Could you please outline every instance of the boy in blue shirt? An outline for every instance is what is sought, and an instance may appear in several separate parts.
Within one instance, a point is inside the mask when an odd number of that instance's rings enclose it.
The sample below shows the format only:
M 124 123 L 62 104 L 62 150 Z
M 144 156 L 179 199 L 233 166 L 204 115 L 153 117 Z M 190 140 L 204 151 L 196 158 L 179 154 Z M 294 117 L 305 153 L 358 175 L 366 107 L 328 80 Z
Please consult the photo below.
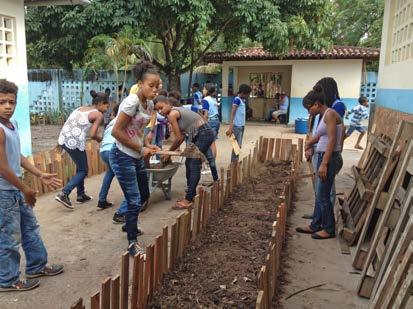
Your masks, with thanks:
M 56 175 L 42 172 L 30 163 L 28 159 L 20 154 L 20 141 L 17 124 L 12 118 L 15 110 L 18 87 L 5 79 L 0 79 L 0 292 L 13 291 L 26 291 L 39 286 L 39 280 L 34 278 L 45 276 L 53 276 L 63 272 L 63 265 L 47 265 L 47 252 L 40 235 L 39 226 L 33 211 L 36 200 L 37 192 L 23 183 L 21 179 L 22 175 L 20 168 L 22 167 L 32 174 L 40 178 L 43 184 L 55 188 L 62 186 L 62 181 L 54 176 Z M 20 258 L 19 247 L 21 243 L 26 257 L 26 281 L 20 280 Z
M 252 90 L 250 86 L 245 84 L 241 84 L 239 88 L 238 95 L 233 99 L 232 106 L 229 128 L 226 133 L 227 136 L 234 134 L 239 146 L 242 147 L 242 142 L 245 125 L 246 119 L 246 101 L 250 94 Z M 231 162 L 238 161 L 238 156 L 232 150 Z
M 350 126 L 346 134 L 345 133 L 345 138 L 348 138 L 356 129 L 360 134 L 354 147 L 355 149 L 364 150 L 360 143 L 367 131 L 366 127 L 361 125 L 361 121 L 364 119 L 368 119 L 368 99 L 363 96 L 359 98 L 359 104 L 346 114 L 346 118 L 347 120 L 352 113 L 352 116 L 350 122 Z
M 202 92 L 200 91 L 200 87 L 199 83 L 194 83 L 192 86 L 193 100 L 191 108 L 192 111 L 199 113 L 202 109 Z

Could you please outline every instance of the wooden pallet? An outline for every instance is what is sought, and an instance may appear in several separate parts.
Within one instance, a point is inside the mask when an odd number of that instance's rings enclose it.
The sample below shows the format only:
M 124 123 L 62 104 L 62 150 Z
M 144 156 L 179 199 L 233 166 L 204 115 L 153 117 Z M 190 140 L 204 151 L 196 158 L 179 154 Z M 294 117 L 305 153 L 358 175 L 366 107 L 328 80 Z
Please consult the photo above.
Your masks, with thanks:
M 379 217 L 373 235 L 372 240 L 369 244 L 367 254 L 363 268 L 360 282 L 358 288 L 358 295 L 369 298 L 373 292 L 373 288 L 377 283 L 381 267 L 386 267 L 386 263 L 382 263 L 386 260 L 386 254 L 390 254 L 389 249 L 391 242 L 389 241 L 395 233 L 399 220 L 405 219 L 400 215 L 406 213 L 406 204 L 410 204 L 409 194 L 413 187 L 413 141 L 411 141 L 403 153 L 395 172 L 395 176 L 390 187 L 389 194 L 389 199 Z
M 405 152 L 407 151 L 406 146 L 413 137 L 413 123 L 404 121 L 399 124 L 397 132 L 393 139 L 393 142 L 389 151 L 388 158 L 385 163 L 379 180 L 372 199 L 368 206 L 365 216 L 366 216 L 358 241 L 354 259 L 353 260 L 353 267 L 362 271 L 370 247 L 370 243 L 376 230 L 376 226 L 386 206 L 389 202 L 390 196 L 390 188 L 392 188 L 396 179 L 399 172 L 402 164 Z
M 354 175 L 355 183 L 348 197 L 341 202 L 340 212 L 343 227 L 339 230 L 338 234 L 350 245 L 354 245 L 359 236 L 367 215 L 368 206 L 370 205 L 374 195 L 375 188 L 382 188 L 385 186 L 379 184 L 380 177 L 385 171 L 384 167 L 386 161 L 389 157 L 389 151 L 391 146 L 389 138 L 383 135 L 379 136 L 371 134 L 368 139 L 368 145 L 357 167 L 353 166 L 352 170 Z M 388 179 L 382 179 L 382 182 L 386 182 Z

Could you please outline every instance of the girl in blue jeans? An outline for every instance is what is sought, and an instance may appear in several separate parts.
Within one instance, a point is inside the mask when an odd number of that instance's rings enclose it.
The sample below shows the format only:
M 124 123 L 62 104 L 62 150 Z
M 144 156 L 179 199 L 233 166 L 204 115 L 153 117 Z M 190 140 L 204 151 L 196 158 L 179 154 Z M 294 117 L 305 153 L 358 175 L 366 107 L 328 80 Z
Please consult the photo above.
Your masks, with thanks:
M 70 209 L 74 209 L 69 196 L 73 189 L 77 187 L 77 203 L 84 203 L 89 201 L 93 198 L 85 194 L 84 181 L 88 173 L 88 168 L 87 157 L 85 149 L 86 143 L 86 137 L 89 132 L 90 138 L 99 142 L 103 139 L 98 134 L 98 129 L 105 119 L 103 115 L 109 109 L 109 100 L 106 93 L 97 93 L 91 90 L 91 95 L 93 98 L 91 106 L 82 106 L 72 112 L 62 128 L 59 136 L 58 143 L 69 155 L 76 165 L 76 173 L 62 190 L 55 198 L 59 202 L 64 206 Z
M 140 254 L 144 255 L 144 249 L 138 245 L 137 238 L 138 234 L 137 221 L 141 206 L 141 195 L 138 184 L 138 177 L 145 170 L 144 157 L 151 156 L 160 148 L 155 145 L 151 145 L 144 137 L 144 131 L 151 118 L 154 114 L 154 106 L 152 101 L 157 95 L 160 84 L 160 77 L 156 67 L 147 62 L 141 62 L 135 66 L 134 72 L 136 77 L 139 91 L 135 94 L 133 93 L 124 99 L 120 105 L 118 115 L 111 134 L 115 137 L 116 141 L 110 152 L 109 159 L 113 171 L 117 178 L 126 200 L 126 204 L 127 210 L 125 214 L 126 228 L 129 254 L 133 256 Z
M 167 97 L 158 97 L 155 104 L 155 109 L 160 113 L 166 117 L 171 125 L 175 138 L 169 150 L 173 151 L 179 148 L 185 139 L 186 135 L 188 138 L 188 144 L 192 143 L 208 158 L 208 151 L 215 139 L 215 133 L 201 115 L 182 107 L 172 107 Z M 187 192 L 185 198 L 177 201 L 173 208 L 176 209 L 186 209 L 190 207 L 196 194 L 196 189 L 201 176 L 202 160 L 199 158 L 187 158 L 185 162 L 187 183 Z M 218 180 L 218 175 L 216 166 L 210 166 L 213 178 Z M 169 156 L 163 156 L 161 161 L 166 162 L 170 160 Z
M 316 85 L 313 90 L 309 92 L 303 100 L 303 104 L 312 116 L 319 114 L 321 119 L 316 131 L 316 134 L 307 141 L 305 146 L 306 150 L 311 149 L 312 146 L 317 143 L 316 151 L 317 155 L 317 167 L 316 194 L 315 205 L 312 222 L 309 226 L 296 228 L 296 232 L 312 234 L 312 239 L 326 239 L 335 237 L 335 229 L 334 206 L 331 201 L 330 194 L 335 178 L 343 164 L 341 153 L 343 130 L 342 120 L 339 114 L 325 104 L 325 96 L 321 87 Z

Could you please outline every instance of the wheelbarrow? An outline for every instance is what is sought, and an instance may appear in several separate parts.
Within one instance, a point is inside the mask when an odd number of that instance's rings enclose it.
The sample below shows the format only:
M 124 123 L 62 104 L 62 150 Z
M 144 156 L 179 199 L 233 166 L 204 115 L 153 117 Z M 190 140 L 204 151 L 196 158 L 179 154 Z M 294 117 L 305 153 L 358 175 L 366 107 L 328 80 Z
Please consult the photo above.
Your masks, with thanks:
M 173 163 L 161 168 L 147 168 L 148 179 L 149 185 L 149 190 L 151 194 L 158 188 L 162 190 L 166 200 L 170 200 L 171 198 L 172 177 L 175 175 L 182 162 L 171 162 Z

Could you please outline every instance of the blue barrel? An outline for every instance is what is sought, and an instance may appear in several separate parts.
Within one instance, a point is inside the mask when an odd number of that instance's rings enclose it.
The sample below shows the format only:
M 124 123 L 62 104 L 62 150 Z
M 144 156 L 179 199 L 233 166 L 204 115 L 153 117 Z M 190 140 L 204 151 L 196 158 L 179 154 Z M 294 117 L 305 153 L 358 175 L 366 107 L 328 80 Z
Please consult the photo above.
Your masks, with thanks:
M 295 120 L 295 133 L 300 134 L 307 134 L 307 125 L 308 119 L 306 118 L 299 118 Z

